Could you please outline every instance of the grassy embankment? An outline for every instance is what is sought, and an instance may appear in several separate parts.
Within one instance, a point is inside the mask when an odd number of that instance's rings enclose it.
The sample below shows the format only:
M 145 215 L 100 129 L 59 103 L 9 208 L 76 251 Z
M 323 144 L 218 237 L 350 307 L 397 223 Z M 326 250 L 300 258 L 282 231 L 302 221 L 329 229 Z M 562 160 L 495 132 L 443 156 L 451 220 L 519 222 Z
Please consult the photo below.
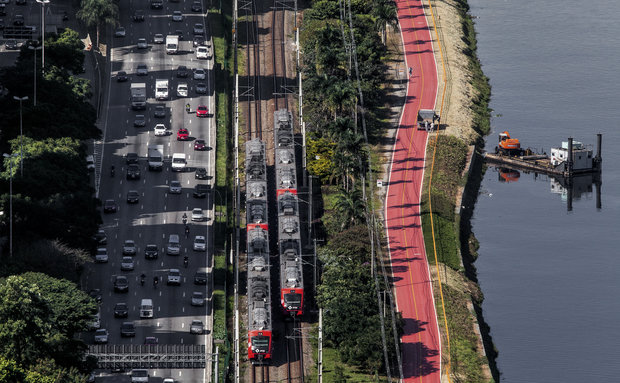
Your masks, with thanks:
M 427 155 L 429 167 L 434 154 L 435 160 L 430 192 L 428 186 L 430 171 L 425 175 L 425 186 L 422 198 L 422 221 L 429 264 L 435 265 L 435 255 L 441 271 L 443 299 L 450 339 L 450 344 L 444 347 L 444 353 L 449 352 L 451 376 L 459 381 L 468 382 L 484 382 L 490 380 L 484 372 L 486 365 L 491 365 L 491 369 L 496 377 L 493 354 L 488 360 L 480 355 L 478 348 L 478 337 L 474 331 L 475 312 L 470 311 L 469 305 L 471 301 L 477 309 L 483 299 L 478 287 L 470 279 L 475 280 L 475 274 L 470 266 L 476 256 L 477 244 L 470 227 L 471 213 L 481 178 L 482 166 L 480 159 L 476 158 L 470 174 L 462 175 L 465 168 L 468 148 L 466 143 L 454 137 L 439 134 L 436 143 L 434 137 L 429 140 Z M 473 143 L 480 147 L 483 143 L 483 138 L 490 130 L 490 112 L 488 105 L 490 98 L 490 87 L 487 78 L 483 73 L 476 55 L 476 39 L 473 21 L 468 13 L 469 8 L 466 0 L 457 0 L 457 8 L 461 21 L 463 36 L 466 47 L 463 53 L 468 57 L 468 71 L 471 75 L 471 83 L 475 92 L 469 106 L 473 114 L 473 128 L 478 134 L 477 141 Z M 435 289 L 439 324 L 445 336 L 445 324 L 438 287 Z M 467 209 L 456 209 L 457 191 L 464 187 L 464 198 L 462 203 Z M 430 210 L 431 206 L 433 215 L 434 242 L 432 237 Z M 482 323 L 483 334 L 489 333 Z M 445 364 L 448 359 L 448 355 L 442 355 Z
M 228 168 L 230 148 L 229 134 L 231 125 L 230 114 L 232 79 L 230 39 L 232 6 L 230 2 L 222 2 L 222 10 L 216 7 L 209 9 L 209 26 L 213 37 L 214 51 L 214 65 L 216 116 L 217 125 L 216 132 L 216 166 L 214 199 L 216 215 L 214 225 L 215 243 L 214 266 L 213 275 L 214 281 L 213 304 L 213 338 L 219 347 L 219 371 L 213 371 L 220 375 L 220 380 L 224 382 L 222 374 L 231 356 L 231 347 L 227 330 L 227 315 L 231 312 L 227 299 L 226 291 L 229 271 L 227 267 L 226 256 L 229 245 L 227 240 L 231 227 L 231 223 L 227 217 L 233 217 L 227 203 L 231 195 L 231 174 Z

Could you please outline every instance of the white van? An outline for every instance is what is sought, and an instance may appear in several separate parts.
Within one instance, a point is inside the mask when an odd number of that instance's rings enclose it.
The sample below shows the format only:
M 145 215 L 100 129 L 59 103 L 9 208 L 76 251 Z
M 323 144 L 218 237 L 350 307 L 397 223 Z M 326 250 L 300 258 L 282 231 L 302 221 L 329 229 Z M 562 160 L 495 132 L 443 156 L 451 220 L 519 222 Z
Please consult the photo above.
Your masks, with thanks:
M 144 382 L 148 383 L 149 381 L 149 375 L 148 370 L 144 369 L 135 369 L 131 371 L 131 382 L 134 383 L 144 383 Z
M 167 254 L 170 255 L 179 255 L 180 253 L 180 242 L 179 235 L 175 234 L 170 234 L 168 243 L 167 248 Z
M 141 300 L 140 311 L 140 318 L 144 319 L 145 318 L 153 318 L 153 303 L 152 299 L 143 299 Z

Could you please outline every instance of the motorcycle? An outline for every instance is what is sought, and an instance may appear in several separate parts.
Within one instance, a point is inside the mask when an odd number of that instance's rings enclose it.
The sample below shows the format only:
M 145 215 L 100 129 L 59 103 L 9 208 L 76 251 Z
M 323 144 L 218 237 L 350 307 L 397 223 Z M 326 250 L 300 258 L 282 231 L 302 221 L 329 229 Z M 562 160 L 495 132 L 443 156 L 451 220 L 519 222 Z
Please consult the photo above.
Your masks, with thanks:
M 153 280 L 154 289 L 155 288 L 156 288 L 159 281 L 159 279 L 156 275 Z
M 115 167 L 113 166 L 111 166 L 110 171 L 111 177 L 114 177 L 115 173 Z
M 182 217 L 182 221 L 185 226 L 187 223 L 187 216 L 184 212 L 184 215 Z
M 188 266 L 188 256 L 185 256 L 184 259 L 184 265 L 186 269 Z
M 190 104 L 188 104 L 190 103 L 186 104 L 186 112 L 189 113 L 190 113 Z
M 186 226 L 185 229 L 185 237 L 188 238 L 189 236 L 189 226 Z
M 141 286 L 144 286 L 145 282 L 145 276 L 143 273 L 141 276 L 141 282 L 140 280 Z

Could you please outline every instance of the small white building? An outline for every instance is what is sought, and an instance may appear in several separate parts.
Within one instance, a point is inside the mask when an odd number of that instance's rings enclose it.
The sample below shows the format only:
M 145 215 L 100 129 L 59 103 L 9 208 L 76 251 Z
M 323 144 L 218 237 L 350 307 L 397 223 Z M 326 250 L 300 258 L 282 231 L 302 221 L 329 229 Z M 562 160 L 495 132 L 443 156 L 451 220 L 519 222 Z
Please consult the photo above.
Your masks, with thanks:
M 585 147 L 581 142 L 573 141 L 573 170 L 591 169 L 593 165 L 592 156 L 593 151 Z M 563 141 L 561 148 L 551 148 L 551 165 L 556 166 L 561 164 L 568 160 L 568 141 Z

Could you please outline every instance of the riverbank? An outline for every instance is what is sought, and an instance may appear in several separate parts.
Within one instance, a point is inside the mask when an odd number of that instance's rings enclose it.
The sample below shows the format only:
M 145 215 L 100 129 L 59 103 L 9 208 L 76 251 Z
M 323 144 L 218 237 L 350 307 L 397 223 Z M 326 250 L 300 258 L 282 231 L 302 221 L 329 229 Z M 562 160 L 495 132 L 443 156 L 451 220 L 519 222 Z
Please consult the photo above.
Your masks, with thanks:
M 481 315 L 482 294 L 478 286 L 473 262 L 476 256 L 477 242 L 470 228 L 470 219 L 482 176 L 482 162 L 476 153 L 484 143 L 483 138 L 489 131 L 490 112 L 488 106 L 490 91 L 488 80 L 482 72 L 476 53 L 476 42 L 473 21 L 467 13 L 469 8 L 465 0 L 423 0 L 431 34 L 437 67 L 439 87 L 435 110 L 441 115 L 441 128 L 438 134 L 430 135 L 427 147 L 425 179 L 422 198 L 422 221 L 427 255 L 430 268 L 442 342 L 442 381 L 448 381 L 446 375 L 468 382 L 499 381 L 499 375 L 495 366 L 495 351 L 486 325 Z M 402 44 L 400 33 L 390 36 L 399 41 L 390 45 L 393 55 L 402 57 Z M 398 73 L 403 64 L 401 59 L 392 72 Z M 398 93 L 397 87 L 393 87 L 391 94 Z M 431 228 L 431 205 L 433 227 Z

